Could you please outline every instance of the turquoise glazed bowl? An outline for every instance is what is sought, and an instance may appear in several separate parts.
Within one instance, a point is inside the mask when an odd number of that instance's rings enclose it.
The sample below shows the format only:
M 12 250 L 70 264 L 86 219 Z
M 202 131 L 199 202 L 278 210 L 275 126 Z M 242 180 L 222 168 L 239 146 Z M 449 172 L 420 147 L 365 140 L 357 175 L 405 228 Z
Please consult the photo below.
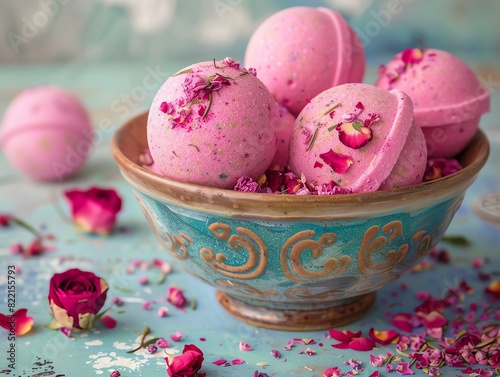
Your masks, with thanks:
M 461 204 L 466 190 L 474 181 L 488 158 L 489 145 L 485 136 L 480 130 L 459 158 L 465 169 L 447 177 L 403 189 L 369 193 L 328 196 L 303 196 L 245 193 L 184 183 L 162 177 L 139 166 L 139 156 L 147 146 L 146 130 L 147 118 L 146 112 L 128 121 L 113 137 L 112 150 L 122 174 L 132 187 L 142 211 L 161 244 L 174 261 L 188 273 L 217 288 L 217 300 L 234 317 L 251 324 L 275 329 L 310 330 L 339 326 L 359 318 L 373 304 L 376 291 L 412 269 L 440 241 Z

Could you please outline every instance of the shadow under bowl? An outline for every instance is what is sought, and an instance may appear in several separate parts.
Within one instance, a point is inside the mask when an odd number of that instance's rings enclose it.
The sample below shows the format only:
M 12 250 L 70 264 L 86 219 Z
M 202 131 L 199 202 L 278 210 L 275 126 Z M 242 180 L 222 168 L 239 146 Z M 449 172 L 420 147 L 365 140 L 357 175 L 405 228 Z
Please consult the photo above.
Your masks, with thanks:
M 467 188 L 473 183 L 489 155 L 489 142 L 480 129 L 458 158 L 464 168 L 455 174 L 430 182 L 395 190 L 331 196 L 304 196 L 246 193 L 180 182 L 160 176 L 140 166 L 139 157 L 147 147 L 147 112 L 128 120 L 112 138 L 112 151 L 122 174 L 132 187 L 138 202 L 152 229 L 167 252 L 184 271 L 217 288 L 217 298 L 224 309 L 238 319 L 257 326 L 290 330 L 315 330 L 343 325 L 361 317 L 375 301 L 375 292 L 412 269 L 440 241 L 461 204 Z

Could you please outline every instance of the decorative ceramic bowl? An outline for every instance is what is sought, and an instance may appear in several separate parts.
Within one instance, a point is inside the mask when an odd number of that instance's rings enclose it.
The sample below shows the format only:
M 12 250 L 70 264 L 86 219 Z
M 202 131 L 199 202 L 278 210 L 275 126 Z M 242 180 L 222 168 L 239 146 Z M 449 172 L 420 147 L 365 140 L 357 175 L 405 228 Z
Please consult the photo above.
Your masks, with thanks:
M 442 238 L 463 199 L 466 190 L 473 182 L 489 155 L 489 143 L 480 130 L 459 158 L 465 168 L 450 176 L 411 187 L 389 191 L 331 196 L 303 196 L 245 193 L 185 183 L 162 177 L 139 166 L 139 156 L 147 146 L 146 127 L 148 114 L 142 114 L 127 122 L 113 137 L 112 149 L 123 176 L 132 185 L 139 203 L 152 229 L 165 249 L 186 272 L 217 288 L 217 297 L 221 305 L 235 317 L 253 325 L 277 329 L 310 330 L 339 326 L 359 318 L 374 303 L 376 291 L 412 269 Z

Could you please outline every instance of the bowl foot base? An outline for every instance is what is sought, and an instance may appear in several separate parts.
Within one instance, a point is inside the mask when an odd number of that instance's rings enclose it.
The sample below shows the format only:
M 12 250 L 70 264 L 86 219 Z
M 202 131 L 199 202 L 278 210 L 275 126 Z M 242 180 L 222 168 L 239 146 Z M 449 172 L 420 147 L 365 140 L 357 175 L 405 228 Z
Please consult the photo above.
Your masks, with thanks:
M 254 326 L 278 330 L 297 331 L 308 331 L 319 330 L 341 326 L 354 321 L 363 316 L 375 301 L 376 293 L 371 293 L 363 295 L 352 301 L 328 308 L 313 310 L 293 310 L 275 309 L 252 305 L 239 300 L 221 291 L 217 291 L 216 296 L 221 306 L 230 314 L 237 319 Z

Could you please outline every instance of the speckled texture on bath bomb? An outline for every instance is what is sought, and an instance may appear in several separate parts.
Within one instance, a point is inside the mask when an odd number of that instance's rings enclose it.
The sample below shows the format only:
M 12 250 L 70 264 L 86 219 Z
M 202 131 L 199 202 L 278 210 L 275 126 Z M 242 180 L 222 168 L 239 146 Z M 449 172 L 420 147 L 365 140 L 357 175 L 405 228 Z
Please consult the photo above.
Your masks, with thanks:
M 331 87 L 342 84 L 362 81 L 365 68 L 365 58 L 364 49 L 357 35 L 340 14 L 328 8 L 303 7 L 292 7 L 279 11 L 268 18 L 255 30 L 248 43 L 245 55 L 245 66 L 256 68 L 260 78 L 275 97 L 277 101 L 287 107 L 292 114 L 297 115 L 308 102 L 318 94 Z
M 465 148 L 477 130 L 481 115 L 490 110 L 490 94 L 480 83 L 473 70 L 457 57 L 445 51 L 430 49 L 423 50 L 415 48 L 405 50 L 398 54 L 385 66 L 381 67 L 378 80 L 376 86 L 388 90 L 396 88 L 401 90 L 411 97 L 414 104 L 414 113 L 415 121 L 423 130 L 427 144 L 429 157 L 441 157 L 448 158 L 453 157 Z
M 366 84 L 345 84 L 327 90 L 315 97 L 302 111 L 297 118 L 290 143 L 290 166 L 297 176 L 304 174 L 307 181 L 321 184 L 333 181 L 339 186 L 350 189 L 355 193 L 398 188 L 421 183 L 425 171 L 427 156 L 425 140 L 421 129 L 413 123 L 413 106 L 410 98 L 399 90 L 388 91 Z
M 43 85 L 26 89 L 13 99 L 5 112 L 0 129 L 0 144 L 4 153 L 13 166 L 23 173 L 36 180 L 47 181 L 62 180 L 72 175 L 82 166 L 92 149 L 93 135 L 92 129 L 88 115 L 80 100 L 73 94 L 56 86 Z
M 276 101 L 262 82 L 251 73 L 240 67 L 238 63 L 227 58 L 222 61 L 198 63 L 184 69 L 166 80 L 154 98 L 148 118 L 147 133 L 150 151 L 156 166 L 166 177 L 185 182 L 215 187 L 232 189 L 240 176 L 246 175 L 256 180 L 262 175 L 271 162 L 277 149 L 277 132 L 279 125 L 279 115 Z
M 290 140 L 293 130 L 294 123 L 296 118 L 282 105 L 278 105 L 280 118 L 279 117 L 280 122 L 279 124 L 278 135 L 277 150 L 273 160 L 270 166 L 271 169 L 275 169 L 277 166 L 281 169 L 288 166 L 289 162 L 289 144 Z

